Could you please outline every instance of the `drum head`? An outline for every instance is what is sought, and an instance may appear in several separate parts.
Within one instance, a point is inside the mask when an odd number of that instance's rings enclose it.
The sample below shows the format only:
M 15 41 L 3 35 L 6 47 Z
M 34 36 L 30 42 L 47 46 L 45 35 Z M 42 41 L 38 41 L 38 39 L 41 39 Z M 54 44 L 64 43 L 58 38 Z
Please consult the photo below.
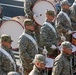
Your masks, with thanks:
M 9 21 L 5 21 L 1 26 L 1 34 L 6 34 L 11 35 L 12 41 L 13 39 L 12 45 L 11 45 L 13 49 L 17 48 L 17 42 L 19 37 L 22 33 L 23 32 L 23 28 L 21 24 L 19 22 L 12 20 L 7 20 Z
M 52 68 L 53 67 L 54 59 L 46 57 L 46 60 L 47 62 L 45 67 L 50 68 Z
M 35 6 L 34 4 L 32 11 L 33 9 L 34 14 L 37 14 L 37 17 L 33 16 L 34 21 L 38 24 L 40 25 L 44 25 L 43 24 L 45 21 L 45 17 L 46 19 L 45 15 L 46 17 L 45 13 L 48 9 L 49 10 L 55 11 L 56 14 L 56 11 L 54 6 L 51 2 L 43 0 L 41 1 L 39 1 L 35 3 Z
M 76 47 L 76 32 L 75 30 L 72 34 L 72 45 L 73 43 Z

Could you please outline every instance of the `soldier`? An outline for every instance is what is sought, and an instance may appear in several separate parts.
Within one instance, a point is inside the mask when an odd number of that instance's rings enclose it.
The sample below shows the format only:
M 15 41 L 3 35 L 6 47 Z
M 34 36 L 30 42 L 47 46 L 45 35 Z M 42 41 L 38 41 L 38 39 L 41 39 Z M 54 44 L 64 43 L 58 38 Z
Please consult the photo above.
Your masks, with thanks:
M 61 37 L 61 39 L 63 41 L 67 40 L 67 41 L 71 41 L 72 25 L 71 25 L 71 21 L 68 15 L 70 14 L 69 12 L 70 12 L 69 7 L 70 6 L 67 0 L 64 0 L 61 2 L 61 10 L 57 16 L 57 18 L 56 18 L 56 24 L 55 25 L 56 25 L 56 29 L 59 36 L 59 37 Z M 65 36 L 63 37 L 63 36 Z M 65 38 L 64 38 L 65 37 Z
M 36 53 L 37 55 L 38 51 L 38 46 L 35 39 L 34 32 L 34 25 L 35 25 L 33 21 L 30 19 L 25 19 L 24 24 L 24 31 L 20 37 L 19 36 L 18 44 L 20 53 L 20 57 L 22 61 L 22 65 L 24 70 L 24 75 L 28 75 L 28 74 L 32 69 L 33 65 L 29 63 L 33 62 L 32 61 Z
M 36 14 L 32 11 L 32 9 L 34 5 L 38 0 L 24 0 L 24 8 L 25 16 L 30 19 L 31 19 L 36 23 L 35 27 L 35 35 L 37 39 L 37 43 L 39 43 L 39 36 L 40 28 L 41 26 L 37 24 L 33 19 L 33 15 L 35 17 L 38 15 Z
M 53 21 L 55 16 L 54 11 L 48 10 L 46 12 L 46 20 L 42 27 L 41 26 L 40 33 L 40 43 L 39 43 L 42 48 L 44 48 L 45 45 L 48 52 L 47 55 L 49 57 L 55 58 L 58 53 L 57 50 L 57 36 L 54 23 L 51 21 Z M 51 67 L 48 71 L 48 75 L 51 75 Z M 51 62 L 50 61 L 50 63 L 51 63 Z
M 21 75 L 17 72 L 12 71 L 7 74 L 8 75 Z
M 74 31 L 76 31 L 76 1 L 75 1 L 70 8 L 71 15 L 70 16 L 72 24 L 73 30 Z
M 71 59 L 72 49 L 73 48 L 71 43 L 67 41 L 65 41 L 61 43 L 61 47 L 62 49 L 60 54 L 55 58 L 52 71 L 52 75 L 73 75 L 72 68 L 72 64 L 70 60 Z
M 46 75 L 45 66 L 47 62 L 46 63 L 46 59 L 44 55 L 40 54 L 36 54 L 34 59 L 32 63 L 34 64 L 32 71 L 28 74 L 31 75 Z
M 12 37 L 6 34 L 2 34 L 1 36 L 1 40 L 0 53 L 0 75 L 8 75 L 6 74 L 10 71 L 16 71 L 16 61 L 14 55 L 11 50 L 12 50 L 11 47 L 11 43 L 14 41 L 10 38 Z
M 32 19 L 34 14 L 32 10 L 33 5 L 34 5 L 37 0 L 24 0 L 24 8 L 25 16 L 26 16 L 31 19 Z

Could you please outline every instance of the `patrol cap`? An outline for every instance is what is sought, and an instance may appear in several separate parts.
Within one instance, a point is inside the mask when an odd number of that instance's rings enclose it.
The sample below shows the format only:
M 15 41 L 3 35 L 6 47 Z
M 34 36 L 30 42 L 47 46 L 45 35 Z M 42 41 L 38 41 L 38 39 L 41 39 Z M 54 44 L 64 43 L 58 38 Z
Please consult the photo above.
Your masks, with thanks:
M 21 75 L 17 72 L 12 71 L 7 74 L 8 75 Z
M 13 40 L 12 40 L 10 35 L 4 34 L 2 34 L 1 37 L 1 41 L 9 42 L 13 42 Z
M 73 47 L 71 43 L 67 41 L 65 41 L 61 43 L 62 48 L 72 49 Z
M 29 19 L 25 19 L 24 22 L 24 26 L 25 26 L 29 25 L 30 27 L 30 25 L 33 26 L 35 25 L 33 21 L 34 20 Z
M 46 14 L 53 16 L 55 16 L 54 11 L 50 10 L 48 10 L 47 9 Z
M 38 62 L 46 64 L 47 62 L 45 56 L 41 54 L 36 54 L 34 59 L 32 63 Z
M 68 5 L 70 6 L 70 2 L 69 4 L 68 0 L 62 0 L 61 2 L 61 6 Z

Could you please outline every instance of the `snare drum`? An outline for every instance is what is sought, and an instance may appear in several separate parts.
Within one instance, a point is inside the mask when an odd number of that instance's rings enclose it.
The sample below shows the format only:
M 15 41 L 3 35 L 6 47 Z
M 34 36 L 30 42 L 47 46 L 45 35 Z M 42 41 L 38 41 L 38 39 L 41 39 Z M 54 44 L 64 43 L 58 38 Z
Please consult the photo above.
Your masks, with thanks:
M 75 30 L 72 34 L 72 45 L 73 43 L 76 47 L 76 32 Z
M 11 45 L 13 49 L 16 49 L 17 47 L 17 42 L 19 37 L 22 33 L 23 32 L 23 28 L 22 24 L 17 21 L 13 20 L 9 20 L 4 22 L 3 22 L 0 28 L 1 34 L 6 34 L 11 35 L 12 41 L 13 39 L 12 45 Z
M 54 61 L 54 59 L 49 57 L 46 57 L 46 61 L 47 61 L 45 68 L 48 70 L 52 70 L 53 65 Z
M 56 14 L 56 10 L 54 6 L 50 1 L 44 0 L 41 0 L 37 1 L 33 7 L 32 12 L 33 10 L 34 14 L 38 15 L 37 16 L 33 16 L 34 21 L 39 25 L 43 25 L 43 24 L 45 21 L 46 15 L 45 14 L 47 10 L 51 10 L 55 12 Z

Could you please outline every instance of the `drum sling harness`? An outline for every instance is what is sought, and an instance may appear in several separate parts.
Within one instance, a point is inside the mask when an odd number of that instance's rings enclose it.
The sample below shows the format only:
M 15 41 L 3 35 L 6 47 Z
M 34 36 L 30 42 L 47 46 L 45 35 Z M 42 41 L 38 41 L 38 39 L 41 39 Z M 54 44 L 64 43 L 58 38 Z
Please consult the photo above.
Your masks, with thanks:
M 12 63 L 14 67 L 15 72 L 16 70 L 16 65 L 13 59 L 9 53 L 2 48 L 0 46 L 0 51 L 7 56 Z
M 54 27 L 48 22 L 43 23 L 46 24 L 55 32 L 53 33 L 56 33 L 56 31 Z
M 25 33 L 22 34 L 24 35 L 32 41 L 36 48 L 36 49 L 38 53 L 38 46 L 36 42 L 33 37 Z

